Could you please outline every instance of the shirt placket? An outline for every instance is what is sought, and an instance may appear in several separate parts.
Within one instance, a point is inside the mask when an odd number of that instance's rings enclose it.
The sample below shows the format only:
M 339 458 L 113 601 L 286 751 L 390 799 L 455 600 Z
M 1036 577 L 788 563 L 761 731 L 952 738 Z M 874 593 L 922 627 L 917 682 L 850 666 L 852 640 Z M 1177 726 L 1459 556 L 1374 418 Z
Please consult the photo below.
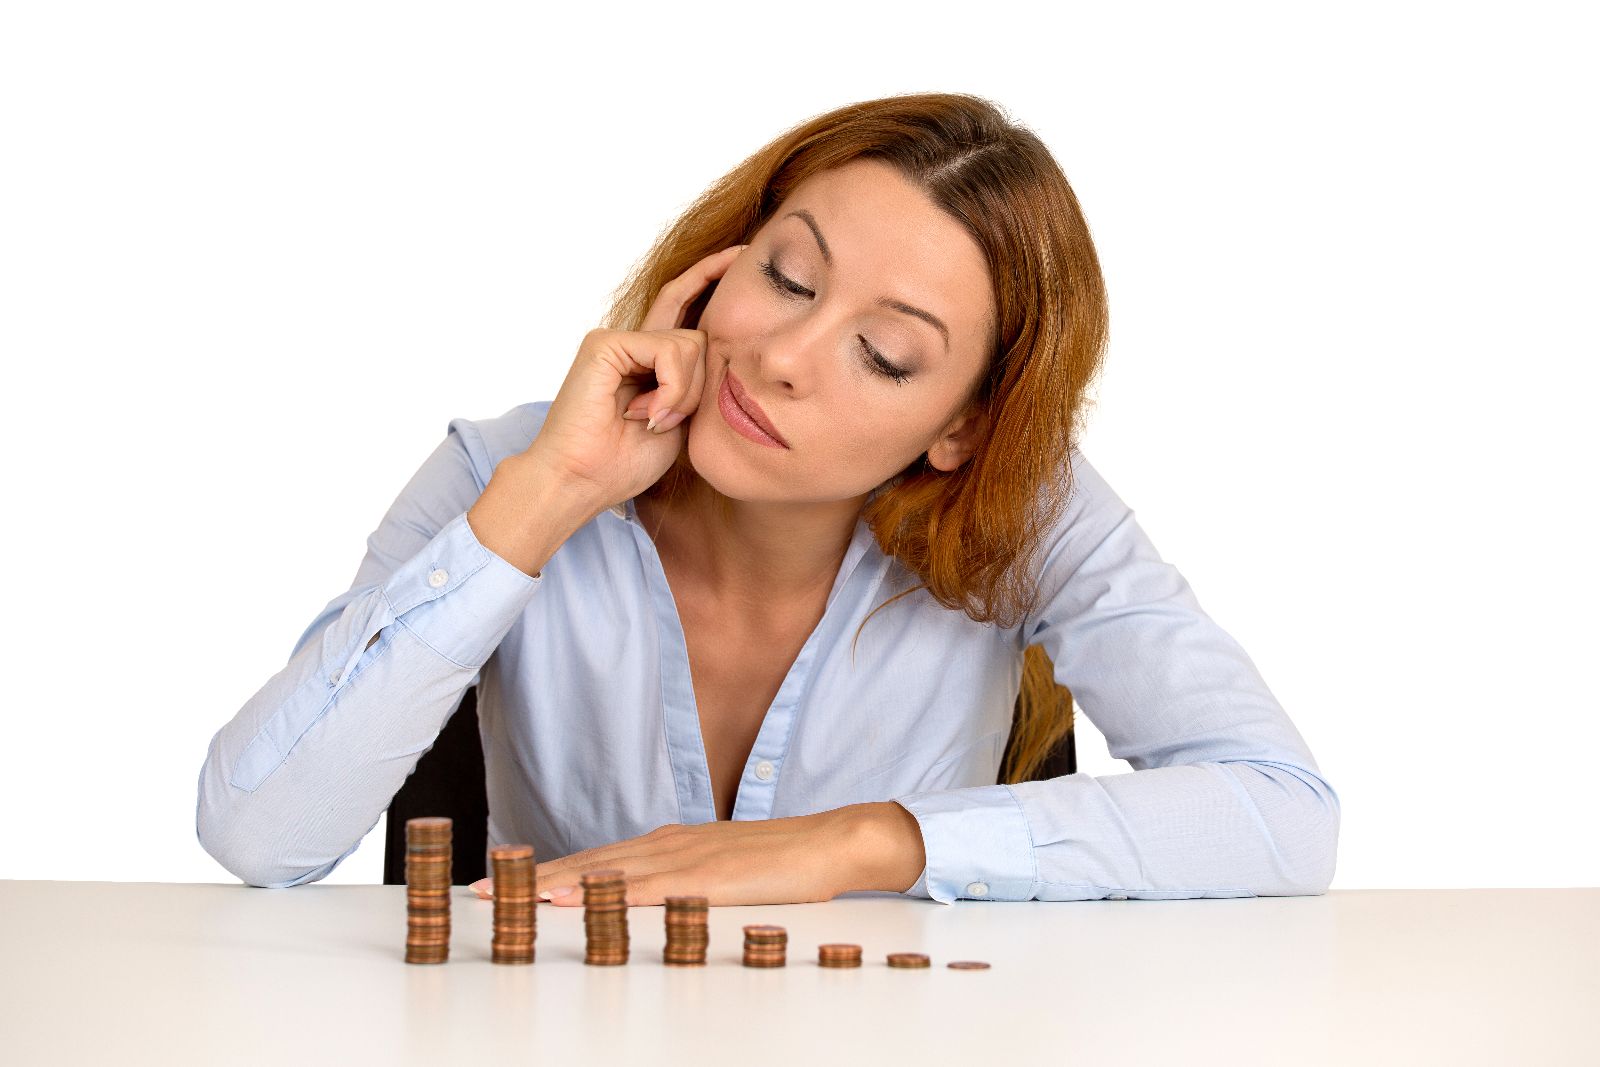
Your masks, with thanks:
M 680 821 L 689 824 L 716 821 L 713 792 L 693 688 L 684 629 L 654 544 L 642 528 L 630 498 L 623 513 L 633 530 L 644 562 L 661 644 L 663 717 L 668 752 L 677 789 Z M 818 657 L 831 638 L 838 616 L 833 607 L 867 550 L 871 532 L 859 520 L 836 576 L 823 614 L 791 666 L 764 717 L 740 779 L 732 819 L 755 820 L 770 818 L 794 727 Z

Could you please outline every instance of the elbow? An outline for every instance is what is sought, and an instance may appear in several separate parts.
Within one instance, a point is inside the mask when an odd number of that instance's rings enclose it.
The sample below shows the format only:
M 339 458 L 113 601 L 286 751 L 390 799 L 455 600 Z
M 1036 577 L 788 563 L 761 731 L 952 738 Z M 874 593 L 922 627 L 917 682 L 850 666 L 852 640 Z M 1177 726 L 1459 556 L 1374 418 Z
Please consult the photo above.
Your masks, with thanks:
M 1273 760 L 1238 760 L 1225 763 L 1242 789 L 1246 805 L 1252 810 L 1261 845 L 1254 895 L 1286 896 L 1321 895 L 1329 891 L 1335 872 L 1340 821 L 1339 795 L 1322 775 L 1301 763 Z
M 1284 871 L 1286 884 L 1279 895 L 1322 895 L 1328 892 L 1335 874 L 1340 824 L 1340 802 L 1337 794 L 1322 776 L 1303 770 L 1299 773 L 1309 786 L 1298 805 L 1289 810 L 1293 813 L 1285 840 L 1292 840 L 1293 846 L 1285 851 Z
M 232 876 L 249 886 L 265 888 L 280 888 L 300 883 L 303 872 L 290 871 L 259 852 L 228 838 L 220 837 L 213 831 L 208 832 L 202 820 L 197 827 L 197 837 L 203 850 Z
M 261 888 L 285 888 L 321 879 L 331 871 L 335 863 L 309 868 L 287 865 L 260 850 L 245 846 L 221 844 L 201 833 L 200 844 L 212 858 L 229 873 L 246 885 Z
M 339 860 L 312 867 L 288 864 L 264 845 L 265 836 L 251 831 L 234 820 L 221 819 L 216 810 L 203 802 L 197 807 L 195 829 L 199 844 L 223 869 L 246 885 L 263 888 L 284 888 L 321 879 L 331 872 Z

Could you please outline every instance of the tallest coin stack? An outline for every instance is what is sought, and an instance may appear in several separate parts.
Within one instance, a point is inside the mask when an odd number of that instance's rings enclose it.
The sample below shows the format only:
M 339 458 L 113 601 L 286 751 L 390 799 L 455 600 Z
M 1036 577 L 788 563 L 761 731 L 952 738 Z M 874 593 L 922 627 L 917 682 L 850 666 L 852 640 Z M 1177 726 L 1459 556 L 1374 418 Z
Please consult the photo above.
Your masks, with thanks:
M 450 930 L 450 903 L 452 840 L 452 820 L 447 817 L 421 817 L 409 819 L 406 824 L 407 853 L 406 865 L 408 928 L 405 959 L 406 963 L 445 963 L 448 957 Z

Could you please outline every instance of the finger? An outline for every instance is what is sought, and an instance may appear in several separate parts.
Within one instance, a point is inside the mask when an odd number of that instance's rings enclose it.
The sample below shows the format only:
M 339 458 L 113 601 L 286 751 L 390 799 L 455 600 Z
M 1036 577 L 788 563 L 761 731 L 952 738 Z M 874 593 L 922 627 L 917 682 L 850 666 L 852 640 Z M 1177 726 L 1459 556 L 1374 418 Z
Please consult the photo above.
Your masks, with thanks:
M 684 888 L 683 871 L 676 870 L 647 875 L 636 875 L 628 877 L 626 889 L 626 903 L 629 907 L 642 906 L 660 906 L 665 904 L 665 897 L 671 895 L 706 895 L 703 890 L 696 888 Z M 581 886 L 544 900 L 542 891 L 540 895 L 543 902 L 562 907 L 579 907 L 584 905 L 584 894 Z
M 691 895 L 707 895 L 697 884 L 693 887 L 685 887 L 685 876 L 687 872 L 675 870 L 628 881 L 626 893 L 626 902 L 629 907 L 652 906 L 664 906 L 666 896 Z
M 553 904 L 559 906 L 581 905 L 584 901 L 584 894 L 581 886 L 569 884 L 552 886 L 540 890 L 537 896 L 540 902 Z
M 536 864 L 535 879 L 543 888 L 544 879 L 575 875 L 591 870 L 621 867 L 620 861 L 664 852 L 681 846 L 681 831 L 688 829 L 677 824 L 663 824 L 644 834 L 573 853 L 566 856 Z
M 584 850 L 557 859 L 535 864 L 535 880 L 542 882 L 545 878 L 574 873 L 584 870 L 601 868 L 607 865 L 605 860 L 629 844 L 632 839 L 626 840 Z
M 728 267 L 748 245 L 735 245 L 717 252 L 698 261 L 687 271 L 663 285 L 647 313 L 640 329 L 646 330 L 673 329 L 681 327 L 685 310 L 711 282 L 721 277 Z
M 584 873 L 597 870 L 622 869 L 624 860 L 634 860 L 643 854 L 634 840 L 580 852 L 545 864 L 536 864 L 535 875 L 536 884 L 542 889 L 548 885 L 565 884 L 577 884 Z
M 640 370 L 653 373 L 656 387 L 636 394 L 623 405 L 623 418 L 631 411 L 647 411 L 647 427 L 659 433 L 671 428 L 698 407 L 705 380 L 705 334 L 697 330 L 674 329 L 654 332 L 619 332 L 607 337 L 607 344 L 596 353 L 625 379 L 628 372 Z M 667 421 L 664 426 L 657 425 L 664 417 Z
M 628 400 L 624 407 L 622 414 L 623 419 L 637 421 L 645 421 L 649 419 L 649 412 L 650 394 L 638 394 Z
M 493 899 L 493 882 L 492 878 L 487 877 L 470 884 L 469 888 L 478 895 L 480 899 Z
M 665 433 L 687 420 L 697 409 L 700 403 L 706 377 L 704 351 L 700 350 L 695 354 L 684 373 L 676 377 L 684 383 L 675 390 L 675 396 L 653 404 L 654 411 L 645 425 L 658 434 Z M 664 387 L 658 389 L 651 395 L 668 393 Z
M 608 391 L 618 396 L 621 411 L 644 402 L 653 416 L 662 414 L 672 404 L 684 404 L 686 395 L 691 408 L 698 403 L 698 392 L 688 395 L 698 381 L 703 389 L 705 335 L 697 330 L 672 329 L 657 331 L 595 331 L 585 342 L 586 358 L 615 378 Z M 641 383 L 653 376 L 656 387 L 640 393 Z
M 645 388 L 645 382 L 625 378 L 616 393 L 619 415 L 625 419 L 644 419 L 648 417 L 643 411 L 645 403 L 639 399 Z
M 536 875 L 537 897 L 541 900 L 563 906 L 583 904 L 582 876 L 590 871 L 615 869 L 622 871 L 630 887 L 638 880 L 657 874 L 663 870 L 677 865 L 678 860 L 669 852 L 653 853 L 639 852 L 601 862 L 590 863 L 545 875 Z

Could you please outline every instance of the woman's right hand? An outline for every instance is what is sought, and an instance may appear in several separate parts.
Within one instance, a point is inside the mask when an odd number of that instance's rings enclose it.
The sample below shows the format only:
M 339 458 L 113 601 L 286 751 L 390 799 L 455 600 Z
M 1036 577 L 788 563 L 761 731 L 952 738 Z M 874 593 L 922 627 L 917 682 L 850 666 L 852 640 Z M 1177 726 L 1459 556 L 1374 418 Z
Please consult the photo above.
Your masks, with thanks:
M 592 502 L 594 514 L 641 493 L 668 470 L 680 452 L 686 428 L 679 427 L 698 408 L 705 381 L 706 333 L 679 327 L 686 308 L 731 265 L 746 244 L 714 252 L 662 287 L 644 320 L 643 329 L 636 331 L 594 329 L 585 336 L 572 366 L 548 410 L 542 428 L 524 455 L 539 462 L 538 469 Z

